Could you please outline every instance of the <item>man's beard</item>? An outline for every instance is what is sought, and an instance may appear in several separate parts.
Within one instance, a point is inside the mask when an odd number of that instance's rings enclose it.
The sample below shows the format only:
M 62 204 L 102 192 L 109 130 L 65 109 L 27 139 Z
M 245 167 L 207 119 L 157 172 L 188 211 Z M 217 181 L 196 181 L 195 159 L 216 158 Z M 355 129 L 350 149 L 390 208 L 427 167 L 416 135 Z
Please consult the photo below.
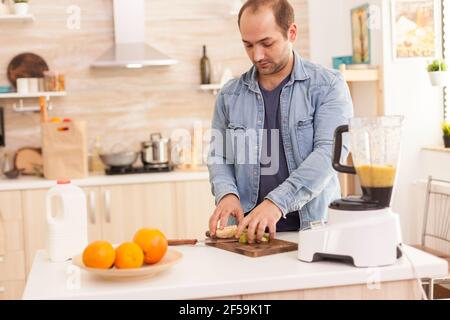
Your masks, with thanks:
M 281 70 L 288 64 L 289 60 L 289 54 L 287 54 L 285 59 L 284 59 L 276 65 L 273 61 L 265 61 L 266 64 L 267 62 L 267 68 L 263 68 L 258 65 L 258 63 L 254 64 L 257 69 L 259 74 L 264 75 L 270 75 L 278 73 Z

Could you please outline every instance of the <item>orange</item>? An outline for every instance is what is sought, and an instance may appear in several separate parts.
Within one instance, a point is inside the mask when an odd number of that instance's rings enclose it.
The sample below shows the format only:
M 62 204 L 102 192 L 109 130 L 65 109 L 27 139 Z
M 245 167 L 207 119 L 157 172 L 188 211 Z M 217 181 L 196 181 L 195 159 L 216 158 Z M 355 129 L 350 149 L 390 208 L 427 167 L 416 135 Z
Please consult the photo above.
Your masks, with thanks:
M 116 250 L 116 257 L 115 264 L 116 268 L 122 269 L 139 268 L 143 265 L 144 259 L 144 255 L 142 250 L 139 246 L 131 242 L 127 242 L 120 245 Z
M 114 263 L 116 254 L 114 249 L 110 243 L 106 241 L 95 241 L 88 245 L 83 252 L 83 262 L 86 267 L 102 269 L 107 269 L 111 268 Z
M 135 235 L 133 240 L 136 244 L 140 246 L 144 253 L 144 262 L 148 264 L 153 264 L 159 262 L 164 256 L 167 250 L 168 244 L 167 240 L 165 236 L 162 232 L 157 229 L 148 229 L 144 228 L 139 230 Z

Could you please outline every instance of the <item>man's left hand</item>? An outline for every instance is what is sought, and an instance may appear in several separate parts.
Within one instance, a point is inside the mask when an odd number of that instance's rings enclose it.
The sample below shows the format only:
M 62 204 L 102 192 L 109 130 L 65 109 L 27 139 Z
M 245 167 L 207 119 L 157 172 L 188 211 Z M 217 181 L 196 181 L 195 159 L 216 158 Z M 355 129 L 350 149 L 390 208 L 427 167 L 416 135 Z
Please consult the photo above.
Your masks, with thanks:
M 282 212 L 274 203 L 269 200 L 265 200 L 249 213 L 241 222 L 238 226 L 236 237 L 239 238 L 244 229 L 248 227 L 247 235 L 248 239 L 248 243 L 254 243 L 254 241 L 260 242 L 264 235 L 267 226 L 269 229 L 270 239 L 274 239 L 276 232 L 276 224 L 282 216 Z

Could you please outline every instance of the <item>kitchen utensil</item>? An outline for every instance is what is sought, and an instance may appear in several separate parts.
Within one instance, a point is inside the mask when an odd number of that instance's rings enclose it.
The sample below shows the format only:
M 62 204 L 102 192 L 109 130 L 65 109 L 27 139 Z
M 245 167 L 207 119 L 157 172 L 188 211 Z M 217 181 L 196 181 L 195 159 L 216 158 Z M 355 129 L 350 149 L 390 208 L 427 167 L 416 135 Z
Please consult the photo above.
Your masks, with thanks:
M 47 232 L 47 250 L 49 258 L 53 262 L 62 262 L 68 260 L 87 246 L 88 242 L 87 203 L 85 194 L 83 190 L 67 181 L 59 181 L 46 193 L 46 210 Z
M 18 178 L 23 170 L 23 169 L 20 170 L 16 169 L 12 169 L 14 170 L 10 170 L 3 173 L 8 179 L 14 179 Z
M 402 125 L 404 118 L 400 116 L 384 116 L 382 117 L 356 117 L 350 119 L 349 125 L 339 126 L 335 131 L 334 156 L 332 162 L 333 167 L 336 171 L 348 174 L 357 174 L 362 188 L 363 196 L 354 196 L 336 200 L 330 204 L 328 212 L 328 222 L 317 221 L 299 233 L 299 242 L 303 246 L 298 254 L 298 258 L 303 261 L 310 262 L 332 257 L 339 260 L 350 261 L 357 267 L 375 267 L 393 265 L 401 255 L 398 248 L 402 241 L 400 224 L 398 215 L 391 211 L 390 206 L 392 191 L 394 186 L 400 152 L 401 134 Z M 340 164 L 344 133 L 348 133 L 350 150 L 355 167 Z
M 28 82 L 28 78 L 17 78 L 16 81 L 17 93 L 22 94 L 27 94 L 29 91 L 29 86 L 28 88 L 29 83 Z
M 55 71 L 45 71 L 44 74 L 44 82 L 45 90 L 48 91 L 64 91 L 65 89 L 65 76 L 62 74 Z
M 132 151 L 128 151 L 126 152 L 122 152 L 106 154 L 99 154 L 100 158 L 105 165 L 109 167 L 125 167 L 133 165 L 137 159 L 139 154 L 136 152 Z
M 17 84 L 16 80 L 19 78 L 40 78 L 44 76 L 44 71 L 50 70 L 47 64 L 43 58 L 33 53 L 23 53 L 14 57 L 9 64 L 7 68 L 7 75 L 10 82 L 14 88 L 17 88 Z
M 233 242 L 215 241 L 209 241 L 205 242 L 206 245 L 221 249 L 235 253 L 241 254 L 250 257 L 258 257 L 281 253 L 293 251 L 297 251 L 299 246 L 295 243 L 277 239 L 273 239 L 266 243 L 242 244 L 237 241 Z
M 29 93 L 37 93 L 39 90 L 39 78 L 27 78 L 28 82 L 28 89 Z
M 170 140 L 166 138 L 162 138 L 161 133 L 153 133 L 150 137 L 150 141 L 146 141 L 142 143 L 141 159 L 143 163 L 148 165 L 159 164 L 168 164 L 170 161 Z
M 17 170 L 22 170 L 22 174 L 27 175 L 38 175 L 42 174 L 43 170 L 43 159 L 41 149 L 32 147 L 26 147 L 18 150 L 15 155 L 14 160 L 14 165 Z
M 84 270 L 93 275 L 112 280 L 133 280 L 144 279 L 152 277 L 168 269 L 181 260 L 182 256 L 180 252 L 172 249 L 168 249 L 165 255 L 158 263 L 150 265 L 146 264 L 139 268 L 127 269 L 119 269 L 115 268 L 107 269 L 101 269 L 89 268 L 84 265 L 81 254 L 76 256 L 72 259 L 72 263 L 77 266 Z
M 226 239 L 211 238 L 207 238 L 203 240 L 193 239 L 169 239 L 168 241 L 168 245 L 171 246 L 192 245 L 198 244 L 219 243 L 235 243 L 239 240 L 234 238 Z
M 0 93 L 9 93 L 13 91 L 12 87 L 10 86 L 0 86 Z
M 9 153 L 5 153 L 3 157 L 2 168 L 2 173 L 5 173 L 14 170 L 13 165 L 11 163 L 10 158 L 8 154 Z

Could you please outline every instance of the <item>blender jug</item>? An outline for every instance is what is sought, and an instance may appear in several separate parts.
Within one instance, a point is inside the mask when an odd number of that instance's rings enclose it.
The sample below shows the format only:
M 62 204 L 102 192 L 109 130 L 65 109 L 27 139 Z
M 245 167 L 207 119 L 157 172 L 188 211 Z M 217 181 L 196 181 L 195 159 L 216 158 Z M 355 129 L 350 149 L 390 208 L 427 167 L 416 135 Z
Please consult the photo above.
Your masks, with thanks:
M 357 174 L 359 178 L 363 194 L 362 197 L 351 197 L 333 202 L 331 208 L 342 210 L 372 210 L 385 208 L 390 206 L 392 192 L 395 180 L 400 151 L 401 135 L 401 131 L 403 120 L 403 116 L 385 116 L 383 117 L 374 117 L 354 118 L 350 119 L 349 125 L 341 126 L 336 129 L 335 136 L 335 144 L 333 162 L 333 166 L 336 171 L 349 174 Z M 350 150 L 353 159 L 354 167 L 340 164 L 341 153 L 342 149 L 342 134 L 349 131 L 349 142 Z

